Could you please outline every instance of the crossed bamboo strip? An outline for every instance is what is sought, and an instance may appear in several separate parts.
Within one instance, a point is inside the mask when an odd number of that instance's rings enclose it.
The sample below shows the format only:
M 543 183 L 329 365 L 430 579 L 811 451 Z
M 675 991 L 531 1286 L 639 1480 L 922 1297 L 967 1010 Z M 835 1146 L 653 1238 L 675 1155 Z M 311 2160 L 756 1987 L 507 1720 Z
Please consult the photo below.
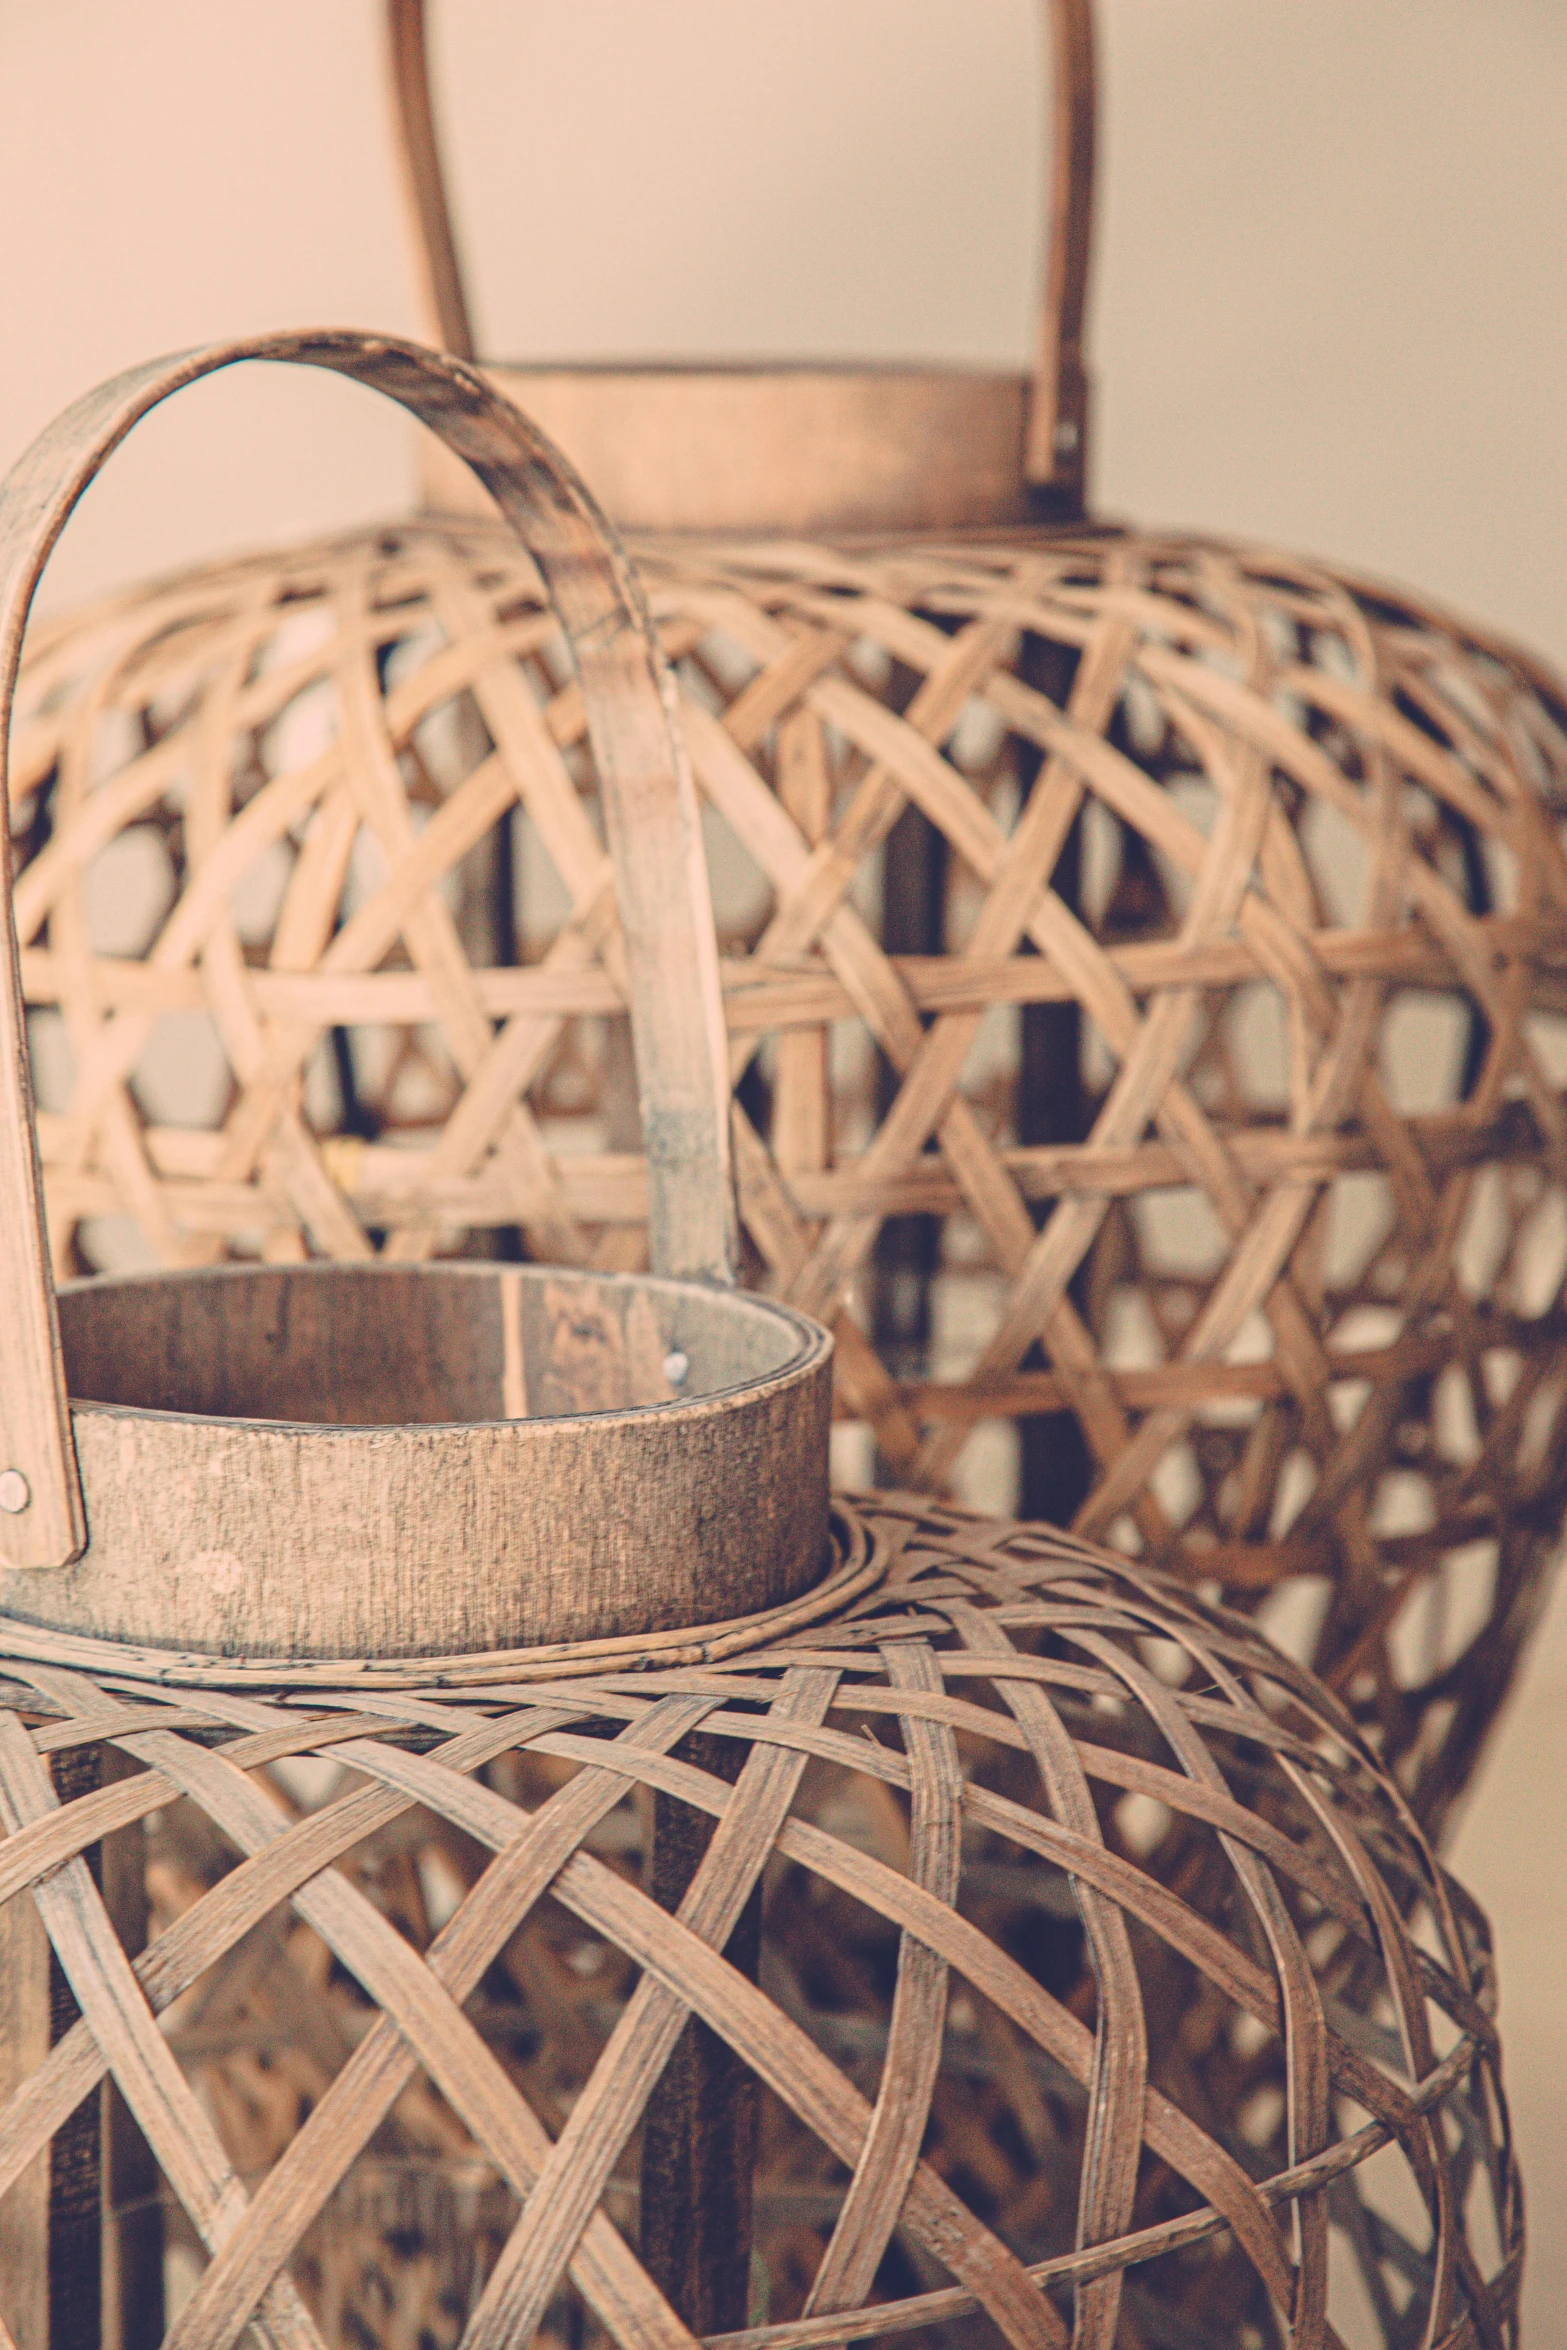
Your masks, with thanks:
M 1516 2294 L 1521 2224 L 1497 2081 L 1494 1991 L 1482 1921 L 1437 1867 L 1401 1796 L 1331 1697 L 1235 1617 L 1216 1616 L 1152 1571 L 1069 1538 L 887 1495 L 849 1513 L 886 1572 L 835 1615 L 729 1654 L 551 1679 L 501 1672 L 457 1686 L 329 1692 L 284 1663 L 269 1695 L 150 1681 L 137 1651 L 91 1673 L 14 1655 L 0 1730 L 0 1903 L 33 1899 L 83 2012 L 0 2114 L 0 2194 L 106 2074 L 117 2082 L 211 2258 L 167 2338 L 179 2350 L 222 2350 L 259 2319 L 271 2339 L 316 2340 L 288 2266 L 400 2096 L 424 2076 L 517 2199 L 517 2215 L 464 2335 L 471 2350 L 531 2333 L 568 2281 L 616 2343 L 690 2343 L 605 2209 L 646 2100 L 688 2016 L 700 2016 L 761 2078 L 797 2143 L 820 2145 L 847 2173 L 802 2308 L 725 2340 L 772 2350 L 891 2334 L 978 2309 L 1014 2344 L 1107 2344 L 1144 2265 L 1207 2245 L 1232 2297 L 1260 2293 L 1291 2345 L 1325 2345 L 1331 2264 L 1358 2258 L 1373 2294 L 1412 2280 L 1432 2340 L 1507 2340 Z M 157 2020 L 284 1905 L 321 1938 L 353 1985 L 365 2021 L 298 2134 L 247 2194 L 191 2092 Z M 941 2172 L 943 2135 L 966 2111 L 947 2023 L 957 1982 L 979 1995 L 1079 2102 L 1081 2121 L 1059 2150 L 1077 2212 L 1075 2249 L 1025 2259 L 978 2219 Z M 799 1872 L 897 1937 L 879 2094 L 866 2097 L 821 2035 L 721 1955 L 751 1889 L 780 1870 Z M 467 2011 L 487 1970 L 547 1899 L 630 1966 L 632 1987 L 554 2136 Z M 1148 1991 L 1165 1953 L 1267 2054 L 1252 2079 L 1278 2083 L 1284 2114 L 1246 2161 L 1199 2119 Z M 241 1856 L 133 1959 L 121 1950 L 86 1862 L 91 1848 L 183 1802 Z M 492 1856 L 421 1949 L 353 1874 L 353 1853 L 398 1823 L 422 1820 Z M 989 1850 L 1026 1858 L 1035 1884 L 1064 1882 L 1083 1935 L 1083 1997 L 1051 1991 L 981 1922 Z M 611 1814 L 654 1793 L 711 1817 L 718 1829 L 676 1914 L 591 1846 Z M 1397 2145 L 1430 2224 L 1425 2246 L 1378 2218 L 1328 2232 L 1328 2214 L 1357 2209 L 1362 2166 Z M 836 1831 L 809 1788 L 888 1790 L 908 1822 L 901 1864 Z M 143 1767 L 61 1805 L 48 1778 L 51 1756 L 108 1745 Z M 338 1762 L 339 1790 L 305 1813 L 281 1800 L 268 1768 L 308 1754 Z M 947 2281 L 888 2299 L 879 2279 L 894 2238 L 920 2246 Z M 567 1773 L 532 1809 L 502 1791 L 494 1769 L 517 1755 Z M 1129 1795 L 1163 1806 L 1169 1825 L 1151 1850 L 1123 1844 L 1115 1806 Z M 681 1753 L 696 1729 L 744 1753 L 735 1783 Z M 1489 2199 L 1501 2252 L 1491 2270 L 1468 2232 L 1478 2193 Z M 768 1933 L 787 1949 L 794 1906 L 773 1900 Z

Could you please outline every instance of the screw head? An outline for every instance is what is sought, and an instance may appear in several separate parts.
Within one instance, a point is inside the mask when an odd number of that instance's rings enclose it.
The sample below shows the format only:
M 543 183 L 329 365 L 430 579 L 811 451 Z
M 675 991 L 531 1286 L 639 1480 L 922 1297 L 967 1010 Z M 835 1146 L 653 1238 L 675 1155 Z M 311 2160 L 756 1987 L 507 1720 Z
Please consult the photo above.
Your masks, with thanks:
M 662 1366 L 664 1374 L 671 1386 L 678 1387 L 685 1381 L 690 1368 L 688 1356 L 682 1350 L 674 1349 L 665 1357 Z
M 13 1468 L 0 1472 L 0 1510 L 10 1515 L 19 1515 L 29 1507 L 31 1500 L 30 1486 L 22 1472 Z

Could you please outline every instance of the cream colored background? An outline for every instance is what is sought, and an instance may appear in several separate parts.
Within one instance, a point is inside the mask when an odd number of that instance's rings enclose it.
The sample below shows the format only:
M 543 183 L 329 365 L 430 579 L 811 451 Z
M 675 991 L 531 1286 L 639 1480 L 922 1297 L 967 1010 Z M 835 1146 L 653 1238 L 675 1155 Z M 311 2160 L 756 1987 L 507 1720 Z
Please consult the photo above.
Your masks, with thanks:
M 1269 537 L 1405 578 L 1520 632 L 1567 667 L 1567 11 L 1558 0 L 1102 0 L 1105 90 L 1103 197 L 1092 343 L 1099 390 L 1095 477 L 1102 508 Z M 1041 156 L 1036 0 L 444 0 L 437 49 L 485 346 L 503 355 L 772 353 L 1015 359 L 1026 349 Z M 150 353 L 245 329 L 324 322 L 414 329 L 384 134 L 373 0 L 0 0 L 0 462 L 91 381 Z M 51 602 L 210 552 L 366 517 L 406 497 L 412 458 L 401 418 L 339 383 L 252 372 L 199 388 L 142 429 L 69 533 L 48 591 Z M 1532 2202 L 1529 2350 L 1567 2340 L 1567 1595 L 1562 1593 L 1460 1837 L 1458 1861 L 1499 1924 L 1509 2073 Z

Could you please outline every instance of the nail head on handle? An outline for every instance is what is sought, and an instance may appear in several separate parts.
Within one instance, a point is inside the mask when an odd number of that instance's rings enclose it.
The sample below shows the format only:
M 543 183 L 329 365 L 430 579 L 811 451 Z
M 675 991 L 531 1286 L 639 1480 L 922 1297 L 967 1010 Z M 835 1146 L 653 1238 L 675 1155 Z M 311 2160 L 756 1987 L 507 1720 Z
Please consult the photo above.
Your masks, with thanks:
M 20 1515 L 29 1507 L 32 1497 L 28 1480 L 20 1470 L 13 1468 L 0 1472 L 0 1510 L 10 1515 Z

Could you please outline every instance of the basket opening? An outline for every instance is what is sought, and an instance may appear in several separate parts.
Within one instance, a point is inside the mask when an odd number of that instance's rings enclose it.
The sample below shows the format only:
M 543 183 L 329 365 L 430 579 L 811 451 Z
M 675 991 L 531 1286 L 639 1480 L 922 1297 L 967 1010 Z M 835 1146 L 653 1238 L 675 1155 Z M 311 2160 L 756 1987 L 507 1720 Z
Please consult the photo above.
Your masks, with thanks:
M 205 1418 L 362 1427 L 473 1424 L 618 1412 L 703 1400 L 766 1380 L 799 1360 L 809 1342 L 805 1325 L 764 1301 L 653 1278 L 594 1275 L 565 1267 L 438 1265 L 242 1267 L 108 1279 L 68 1285 L 59 1296 L 68 1388 L 73 1401 Z

